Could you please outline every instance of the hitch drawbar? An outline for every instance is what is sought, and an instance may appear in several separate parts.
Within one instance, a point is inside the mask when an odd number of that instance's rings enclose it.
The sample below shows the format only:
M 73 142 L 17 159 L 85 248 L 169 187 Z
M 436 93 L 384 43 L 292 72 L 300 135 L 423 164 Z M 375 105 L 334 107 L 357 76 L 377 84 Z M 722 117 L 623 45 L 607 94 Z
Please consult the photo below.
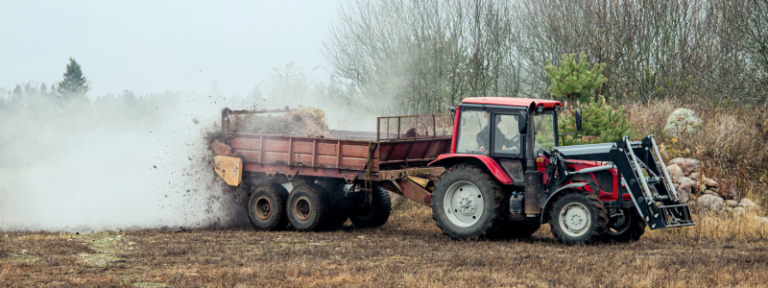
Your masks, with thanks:
M 628 191 L 639 213 L 646 221 L 651 229 L 678 227 L 694 225 L 687 205 L 681 202 L 661 156 L 653 135 L 650 135 L 644 139 L 636 142 L 630 142 L 626 136 L 615 145 L 611 152 L 616 166 L 622 177 L 622 182 Z

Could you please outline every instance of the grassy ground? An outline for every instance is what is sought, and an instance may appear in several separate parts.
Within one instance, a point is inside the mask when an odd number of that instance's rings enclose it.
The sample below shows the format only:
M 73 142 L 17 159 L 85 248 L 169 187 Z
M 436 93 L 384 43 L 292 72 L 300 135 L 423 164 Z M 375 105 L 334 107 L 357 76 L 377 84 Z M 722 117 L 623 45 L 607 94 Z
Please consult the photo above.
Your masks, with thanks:
M 358 230 L 348 226 L 336 231 L 318 233 L 276 232 L 258 232 L 250 230 L 225 230 L 104 232 L 85 235 L 37 232 L 7 232 L 0 236 L 0 287 L 58 286 L 141 287 L 383 287 L 577 287 L 759 287 L 768 282 L 768 244 L 765 240 L 743 241 L 691 237 L 678 233 L 651 233 L 636 243 L 565 246 L 554 241 L 546 225 L 531 238 L 522 240 L 465 242 L 451 240 L 441 235 L 430 218 L 430 210 L 424 207 L 407 207 L 396 212 L 385 226 L 379 229 Z

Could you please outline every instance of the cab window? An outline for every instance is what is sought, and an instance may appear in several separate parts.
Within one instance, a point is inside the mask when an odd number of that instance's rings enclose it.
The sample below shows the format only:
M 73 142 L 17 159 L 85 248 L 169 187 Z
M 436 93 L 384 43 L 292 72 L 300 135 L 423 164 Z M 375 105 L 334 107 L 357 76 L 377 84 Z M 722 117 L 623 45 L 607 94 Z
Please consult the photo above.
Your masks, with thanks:
M 499 154 L 520 154 L 520 136 L 518 126 L 517 115 L 495 115 L 494 123 L 496 123 L 496 129 L 494 135 L 494 153 Z
M 488 148 L 490 137 L 488 130 L 490 119 L 488 111 L 476 110 L 465 110 L 461 112 L 457 143 L 456 152 L 457 153 L 482 154 L 487 155 L 489 150 Z

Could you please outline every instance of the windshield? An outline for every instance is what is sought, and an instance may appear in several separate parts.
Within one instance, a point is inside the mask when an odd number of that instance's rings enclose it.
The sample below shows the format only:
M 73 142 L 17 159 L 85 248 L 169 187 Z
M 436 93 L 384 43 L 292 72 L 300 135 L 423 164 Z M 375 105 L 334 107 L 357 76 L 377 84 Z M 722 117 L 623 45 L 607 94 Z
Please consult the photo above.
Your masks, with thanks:
M 539 152 L 537 151 L 543 150 L 548 153 L 549 149 L 555 145 L 556 136 L 554 126 L 554 114 L 555 113 L 552 111 L 540 113 L 534 116 L 535 149 L 534 152 Z

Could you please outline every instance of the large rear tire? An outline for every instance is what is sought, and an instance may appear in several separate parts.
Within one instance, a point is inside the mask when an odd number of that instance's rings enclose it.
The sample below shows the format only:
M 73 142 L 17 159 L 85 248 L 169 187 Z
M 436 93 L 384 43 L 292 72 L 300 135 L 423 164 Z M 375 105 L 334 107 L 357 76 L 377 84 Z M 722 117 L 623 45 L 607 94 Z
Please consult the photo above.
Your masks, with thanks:
M 289 193 L 283 186 L 276 183 L 270 183 L 257 186 L 253 189 L 248 202 L 248 212 L 250 221 L 257 229 L 264 230 L 278 230 L 285 229 L 288 223 L 288 218 L 286 214 L 286 204 Z
M 328 200 L 327 193 L 321 186 L 313 184 L 302 184 L 295 187 L 288 197 L 287 205 L 288 217 L 291 224 L 297 231 L 317 231 L 325 228 L 329 225 L 332 215 L 330 204 Z
M 501 186 L 496 179 L 484 169 L 474 165 L 460 164 L 450 168 L 442 174 L 435 188 L 435 192 L 432 197 L 433 201 L 432 208 L 435 221 L 444 234 L 454 239 L 460 240 L 475 239 L 490 237 L 501 227 L 505 212 L 501 204 L 503 196 Z
M 380 227 L 386 223 L 391 213 L 391 199 L 388 191 L 378 186 L 374 186 L 372 192 L 372 196 L 370 205 L 365 205 L 360 209 L 350 213 L 349 218 L 355 226 L 362 228 Z
M 549 222 L 551 226 L 551 231 L 557 240 L 568 244 L 593 243 L 601 240 L 608 227 L 608 220 L 607 211 L 603 204 L 596 195 L 586 192 L 575 191 L 564 195 L 557 199 L 551 211 Z
M 611 218 L 608 225 L 608 229 L 602 240 L 608 241 L 621 242 L 631 242 L 638 241 L 643 234 L 645 233 L 646 223 L 640 216 L 635 208 L 629 209 L 621 209 L 622 215 Z

